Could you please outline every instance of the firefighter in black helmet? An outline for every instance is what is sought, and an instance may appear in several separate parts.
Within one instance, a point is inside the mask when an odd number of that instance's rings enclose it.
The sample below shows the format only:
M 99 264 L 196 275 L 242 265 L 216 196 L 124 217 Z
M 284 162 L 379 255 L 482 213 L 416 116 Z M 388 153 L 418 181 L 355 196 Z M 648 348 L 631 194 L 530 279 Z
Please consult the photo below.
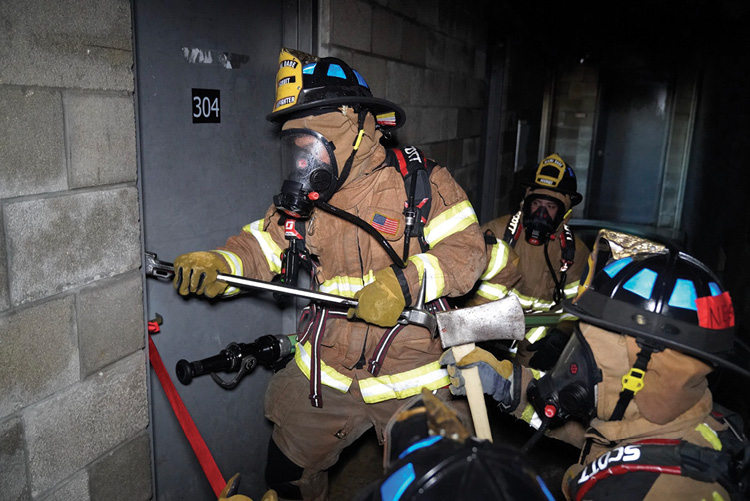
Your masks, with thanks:
M 750 381 L 747 347 L 735 342 L 733 302 L 715 275 L 704 265 L 687 254 L 668 248 L 651 245 L 650 252 L 623 253 L 621 243 L 634 237 L 610 232 L 603 238 L 603 231 L 594 247 L 597 256 L 604 247 L 612 249 L 611 258 L 593 265 L 578 297 L 564 303 L 564 309 L 581 319 L 554 367 L 544 374 L 505 361 L 499 362 L 486 351 L 478 349 L 456 362 L 448 350 L 442 360 L 449 365 L 453 392 L 462 393 L 462 368 L 479 365 L 484 389 L 499 401 L 501 407 L 538 429 L 526 450 L 545 434 L 565 440 L 582 448 L 579 463 L 568 468 L 562 486 L 567 499 L 613 500 L 652 499 L 742 500 L 750 495 L 750 445 L 744 436 L 742 418 L 713 402 L 706 375 L 720 367 L 744 377 L 737 385 Z M 580 423 L 586 430 L 583 436 L 570 435 L 570 423 Z
M 380 141 L 384 133 L 403 125 L 406 116 L 398 105 L 374 96 L 362 75 L 340 58 L 318 56 L 282 48 L 275 85 L 277 93 L 268 120 L 280 125 L 280 156 L 283 181 L 265 215 L 248 224 L 218 249 L 184 254 L 175 259 L 175 287 L 180 294 L 230 295 L 239 292 L 216 278 L 220 272 L 267 281 L 280 277 L 287 283 L 288 257 L 300 255 L 311 278 L 311 286 L 319 291 L 357 299 L 357 306 L 348 309 L 312 302 L 300 315 L 294 359 L 271 377 L 264 401 L 265 416 L 274 424 L 268 451 L 265 480 L 281 499 L 323 500 L 327 498 L 329 470 L 338 460 L 342 451 L 372 427 L 381 438 L 385 423 L 402 402 L 425 388 L 451 400 L 448 373 L 438 362 L 443 347 L 423 325 L 398 323 L 403 310 L 424 299 L 428 308 L 446 303 L 446 297 L 468 294 L 484 267 L 484 244 L 477 219 L 465 192 L 446 169 L 426 159 L 416 148 L 409 149 L 409 161 L 402 166 L 402 150 L 386 150 Z M 407 195 L 406 174 L 415 161 L 420 164 L 413 179 L 423 179 L 431 191 L 430 204 L 413 207 L 417 187 Z M 466 407 L 461 398 L 455 404 Z
M 423 391 L 422 395 L 415 397 L 393 416 L 386 427 L 385 440 L 385 474 L 382 479 L 362 490 L 352 501 L 424 501 L 437 500 L 554 501 L 552 494 L 544 482 L 518 450 L 509 446 L 478 439 L 472 436 L 453 411 L 428 391 Z
M 528 330 L 524 342 L 508 346 L 500 343 L 495 346 L 525 364 L 532 358 L 531 366 L 542 370 L 551 367 L 572 330 L 571 316 L 562 313 L 561 302 L 575 294 L 589 254 L 586 245 L 572 233 L 567 224 L 573 207 L 581 202 L 582 197 L 577 191 L 575 172 L 558 154 L 552 154 L 542 160 L 530 178 L 521 184 L 526 188 L 520 209 L 514 214 L 502 216 L 482 226 L 486 238 L 488 264 L 474 297 L 468 302 L 471 306 L 499 299 L 509 294 L 517 296 L 526 313 L 559 313 L 560 324 L 534 326 Z

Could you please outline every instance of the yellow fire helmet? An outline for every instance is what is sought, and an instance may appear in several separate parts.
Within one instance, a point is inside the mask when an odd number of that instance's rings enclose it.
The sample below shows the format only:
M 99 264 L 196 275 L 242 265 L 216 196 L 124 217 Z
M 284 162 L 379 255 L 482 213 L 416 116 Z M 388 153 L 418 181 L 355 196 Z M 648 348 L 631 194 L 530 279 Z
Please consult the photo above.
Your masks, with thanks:
M 577 183 L 575 174 L 573 170 L 557 153 L 545 157 L 539 164 L 533 175 L 532 179 L 521 184 L 532 189 L 538 189 L 542 188 L 556 191 L 569 196 L 571 201 L 571 206 L 575 206 L 582 201 L 582 195 L 577 192 Z
M 334 110 L 342 106 L 358 107 L 371 111 L 376 118 L 378 127 L 382 130 L 392 130 L 402 126 L 405 121 L 405 113 L 400 107 L 386 100 L 373 97 L 370 89 L 363 76 L 339 58 L 329 57 L 320 58 L 300 51 L 284 48 L 280 52 L 276 83 L 276 97 L 273 110 L 266 118 L 273 123 L 282 123 L 290 118 L 328 109 Z

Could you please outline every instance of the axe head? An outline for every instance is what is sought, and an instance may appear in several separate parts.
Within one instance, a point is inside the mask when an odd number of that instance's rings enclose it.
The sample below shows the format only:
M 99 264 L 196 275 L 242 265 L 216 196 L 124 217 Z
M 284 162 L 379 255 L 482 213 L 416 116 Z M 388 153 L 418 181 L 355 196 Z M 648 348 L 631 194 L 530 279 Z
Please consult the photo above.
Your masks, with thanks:
M 514 340 L 520 340 L 524 338 L 526 328 L 523 310 L 516 296 L 505 296 L 507 297 L 486 304 L 441 312 L 436 312 L 437 332 L 445 349 L 456 346 L 484 341 L 505 339 Z

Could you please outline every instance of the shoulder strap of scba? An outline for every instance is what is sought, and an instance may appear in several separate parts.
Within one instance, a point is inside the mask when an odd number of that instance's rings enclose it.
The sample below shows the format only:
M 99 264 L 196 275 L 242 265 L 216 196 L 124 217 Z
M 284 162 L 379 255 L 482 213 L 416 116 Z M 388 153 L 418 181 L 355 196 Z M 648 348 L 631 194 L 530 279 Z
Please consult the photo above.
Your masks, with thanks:
M 731 499 L 746 499 L 748 484 L 748 471 L 747 466 L 749 446 L 746 442 L 727 435 L 727 433 L 719 432 L 723 447 L 721 451 L 679 440 L 661 439 L 645 440 L 615 448 L 599 457 L 586 466 L 578 475 L 568 481 L 572 499 L 578 500 L 585 499 L 587 493 L 596 487 L 605 484 L 604 480 L 618 478 L 629 473 L 651 473 L 645 476 L 627 477 L 632 492 L 647 491 L 659 475 L 675 475 L 688 477 L 698 481 L 710 483 L 719 483 L 730 493 Z
M 560 272 L 565 272 L 573 265 L 575 256 L 575 240 L 572 232 L 567 224 L 563 224 L 562 232 L 559 237 L 559 241 L 561 249 L 561 265 Z M 523 228 L 523 211 L 519 209 L 509 220 L 504 232 L 503 241 L 513 248 L 516 244 L 521 235 Z
M 403 178 L 407 195 L 407 200 L 404 213 L 407 217 L 406 230 L 411 237 L 418 237 L 422 251 L 426 252 L 429 248 L 423 238 L 423 229 L 430 211 L 431 203 L 431 193 L 430 176 L 437 163 L 425 157 L 421 150 L 412 146 L 401 148 L 386 149 L 386 163 L 394 167 L 399 171 Z

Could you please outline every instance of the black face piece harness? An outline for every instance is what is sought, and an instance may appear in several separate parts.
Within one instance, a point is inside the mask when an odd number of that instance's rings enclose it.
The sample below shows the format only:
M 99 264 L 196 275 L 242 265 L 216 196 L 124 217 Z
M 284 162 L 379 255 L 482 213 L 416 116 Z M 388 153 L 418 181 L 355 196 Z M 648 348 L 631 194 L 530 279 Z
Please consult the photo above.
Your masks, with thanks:
M 564 290 L 567 277 L 567 271 L 574 264 L 575 252 L 575 240 L 572 232 L 567 224 L 563 224 L 561 233 L 557 235 L 550 233 L 544 241 L 544 252 L 545 260 L 555 285 L 553 293 L 553 299 L 556 304 L 562 302 L 565 298 Z M 503 239 L 512 249 L 516 245 L 519 239 L 526 229 L 525 226 L 527 219 L 524 215 L 523 209 L 521 209 L 510 219 L 504 233 Z M 558 239 L 560 244 L 561 250 L 560 267 L 558 276 L 550 259 L 548 253 L 548 246 L 549 240 Z

